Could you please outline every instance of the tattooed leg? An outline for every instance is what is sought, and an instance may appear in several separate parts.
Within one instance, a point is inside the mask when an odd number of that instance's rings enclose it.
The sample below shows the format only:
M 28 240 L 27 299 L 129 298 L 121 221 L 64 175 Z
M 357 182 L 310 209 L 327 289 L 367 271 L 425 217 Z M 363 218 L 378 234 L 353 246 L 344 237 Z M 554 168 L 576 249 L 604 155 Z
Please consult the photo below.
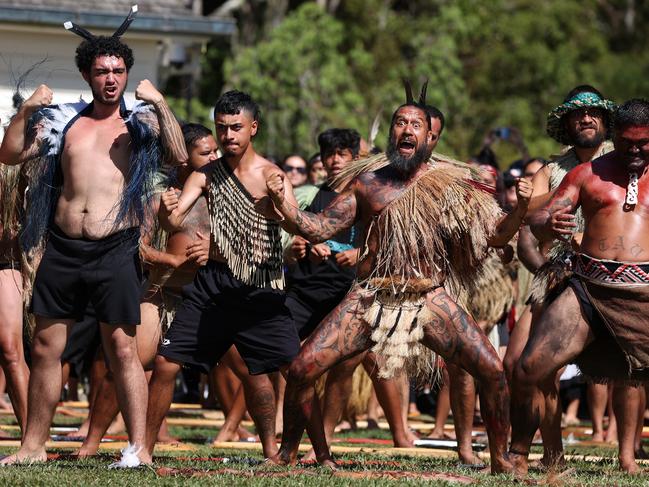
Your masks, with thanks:
M 285 424 L 280 452 L 274 460 L 280 463 L 296 463 L 299 444 L 306 425 L 313 416 L 314 383 L 326 371 L 338 363 L 368 349 L 371 344 L 367 327 L 360 319 L 368 306 L 360 290 L 353 290 L 344 299 L 324 320 L 305 342 L 299 354 L 289 368 L 284 404 L 284 412 Z M 313 444 L 320 464 L 331 460 L 325 443 L 324 447 L 328 458 L 321 458 L 322 445 Z M 316 438 L 324 437 L 323 431 Z M 322 429 L 322 423 L 318 426 Z
M 253 375 L 249 374 L 248 370 L 243 361 L 232 360 L 231 364 L 234 372 L 241 381 L 243 386 L 245 401 L 249 412 L 254 422 L 261 442 L 264 455 L 267 459 L 277 454 L 277 446 L 275 434 L 276 409 L 275 402 L 275 397 L 273 385 L 268 374 Z
M 557 370 L 574 359 L 593 338 L 590 328 L 582 316 L 580 306 L 572 288 L 568 287 L 546 310 L 531 328 L 530 337 L 514 370 L 512 390 L 512 438 L 510 456 L 518 473 L 523 474 L 527 473 L 527 458 L 533 437 L 541 422 L 545 406 L 544 393 L 548 394 L 547 386 L 552 383 Z
M 431 322 L 425 325 L 423 343 L 444 358 L 448 364 L 453 364 L 464 369 L 480 383 L 480 394 L 481 408 L 489 439 L 492 473 L 511 472 L 512 466 L 507 459 L 506 451 L 509 426 L 509 392 L 502 363 L 493 347 L 472 318 L 454 303 L 441 287 L 427 294 L 427 306 L 434 316 Z

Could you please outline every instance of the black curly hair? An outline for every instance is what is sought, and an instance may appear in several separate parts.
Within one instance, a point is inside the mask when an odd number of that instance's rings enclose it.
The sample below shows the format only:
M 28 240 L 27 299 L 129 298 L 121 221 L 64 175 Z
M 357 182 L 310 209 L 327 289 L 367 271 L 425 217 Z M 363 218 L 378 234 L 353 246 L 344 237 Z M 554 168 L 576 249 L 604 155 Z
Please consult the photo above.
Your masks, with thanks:
M 95 59 L 100 56 L 115 56 L 123 59 L 128 73 L 133 65 L 134 61 L 133 53 L 130 47 L 121 41 L 119 38 L 110 36 L 98 36 L 91 41 L 86 39 L 77 47 L 75 61 L 78 68 L 81 72 L 89 72 L 92 65 Z

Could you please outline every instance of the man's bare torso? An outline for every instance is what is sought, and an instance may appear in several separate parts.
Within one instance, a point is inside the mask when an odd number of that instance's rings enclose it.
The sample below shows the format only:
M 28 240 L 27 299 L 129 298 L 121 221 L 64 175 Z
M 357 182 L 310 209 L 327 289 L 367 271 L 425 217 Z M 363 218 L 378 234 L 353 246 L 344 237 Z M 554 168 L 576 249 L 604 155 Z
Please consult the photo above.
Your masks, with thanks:
M 88 117 L 80 117 L 67 131 L 61 159 L 61 167 L 63 174 L 63 189 L 56 208 L 55 222 L 68 237 L 77 238 L 102 239 L 116 230 L 132 226 L 131 222 L 120 222 L 115 226 L 116 212 L 128 169 L 131 151 L 129 134 L 124 122 L 120 117 L 98 120 Z
M 626 168 L 616 159 L 615 151 L 596 160 L 592 163 L 582 165 L 569 177 L 582 178 L 579 198 L 586 222 L 586 230 L 580 247 L 583 252 L 595 258 L 632 262 L 642 262 L 649 261 L 649 174 L 643 173 L 639 179 L 638 204 L 632 209 L 625 209 L 624 204 L 629 176 Z

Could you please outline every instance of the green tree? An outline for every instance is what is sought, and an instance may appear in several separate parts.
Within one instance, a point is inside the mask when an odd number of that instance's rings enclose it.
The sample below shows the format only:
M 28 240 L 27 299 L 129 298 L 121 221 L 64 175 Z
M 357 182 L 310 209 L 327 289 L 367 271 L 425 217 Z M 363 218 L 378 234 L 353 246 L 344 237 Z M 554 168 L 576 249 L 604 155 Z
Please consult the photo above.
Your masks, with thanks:
M 315 149 L 315 138 L 320 131 L 332 126 L 357 127 L 365 123 L 364 99 L 358 89 L 348 62 L 349 57 L 362 57 L 361 53 L 346 53 L 341 50 L 345 26 L 316 5 L 310 3 L 303 5 L 286 17 L 282 23 L 269 34 L 268 39 L 254 46 L 241 49 L 234 58 L 226 61 L 224 69 L 228 85 L 249 92 L 262 108 L 262 118 L 258 146 L 265 153 L 276 156 L 284 156 L 294 152 L 307 155 Z

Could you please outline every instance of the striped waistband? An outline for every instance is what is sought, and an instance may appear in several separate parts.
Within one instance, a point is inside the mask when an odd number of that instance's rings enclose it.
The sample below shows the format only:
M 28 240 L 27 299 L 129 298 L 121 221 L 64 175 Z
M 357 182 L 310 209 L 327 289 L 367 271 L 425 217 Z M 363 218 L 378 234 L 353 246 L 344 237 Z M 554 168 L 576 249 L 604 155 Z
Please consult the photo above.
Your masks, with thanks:
M 623 262 L 593 258 L 585 254 L 576 254 L 574 259 L 573 268 L 575 274 L 579 276 L 592 281 L 615 285 L 645 285 L 649 284 L 649 263 L 643 262 Z

